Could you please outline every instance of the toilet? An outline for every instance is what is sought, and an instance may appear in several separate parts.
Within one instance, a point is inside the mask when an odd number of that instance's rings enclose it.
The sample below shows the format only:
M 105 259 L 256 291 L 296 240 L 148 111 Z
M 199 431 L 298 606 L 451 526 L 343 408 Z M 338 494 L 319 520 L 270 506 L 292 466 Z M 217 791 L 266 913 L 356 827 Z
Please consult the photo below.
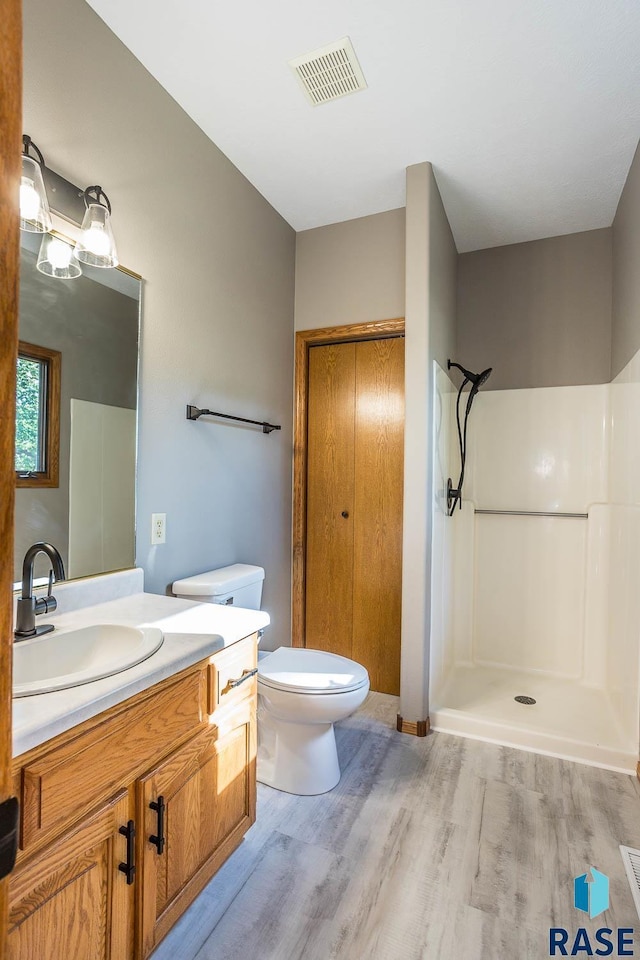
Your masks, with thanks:
M 333 724 L 350 716 L 362 705 L 369 691 L 369 675 L 361 664 L 339 655 L 307 648 L 280 647 L 273 652 L 260 655 L 258 663 L 258 739 L 257 780 L 276 789 L 298 795 L 316 795 L 331 791 L 341 779 Z M 230 604 L 251 609 L 260 609 L 264 570 L 260 567 L 244 564 L 232 565 L 178 581 L 173 584 L 173 594 L 181 598 L 203 602 Z
M 352 715 L 363 703 L 369 690 L 369 675 L 363 666 L 342 656 L 307 648 L 281 647 L 258 662 L 258 780 L 285 792 L 301 795 L 315 795 L 331 791 L 341 779 L 333 724 Z

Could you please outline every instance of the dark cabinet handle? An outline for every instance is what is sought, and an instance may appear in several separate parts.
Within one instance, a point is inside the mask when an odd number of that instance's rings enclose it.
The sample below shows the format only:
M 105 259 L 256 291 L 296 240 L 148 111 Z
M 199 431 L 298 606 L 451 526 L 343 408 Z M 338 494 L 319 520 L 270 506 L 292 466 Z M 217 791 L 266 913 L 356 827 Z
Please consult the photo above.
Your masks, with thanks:
M 0 804 L 0 880 L 10 874 L 14 867 L 18 849 L 19 825 L 19 803 L 17 797 L 11 797 Z
M 345 510 L 346 511 L 342 511 L 341 516 L 346 519 L 347 518 L 349 517 L 349 512 Z
M 164 796 L 159 796 L 156 802 L 150 801 L 149 808 L 157 812 L 157 834 L 149 836 L 149 842 L 156 846 L 157 854 L 162 855 L 165 844 L 164 827 L 165 805 Z
M 240 678 L 233 680 L 229 680 L 222 693 L 226 693 L 228 691 L 237 687 L 259 673 L 257 668 L 252 669 L 243 671 L 243 672 Z
M 133 820 L 129 820 L 127 825 L 119 828 L 119 833 L 126 837 L 127 845 L 127 857 L 126 862 L 120 863 L 118 869 L 126 875 L 126 881 L 128 885 L 133 884 L 136 870 L 135 863 L 135 828 Z

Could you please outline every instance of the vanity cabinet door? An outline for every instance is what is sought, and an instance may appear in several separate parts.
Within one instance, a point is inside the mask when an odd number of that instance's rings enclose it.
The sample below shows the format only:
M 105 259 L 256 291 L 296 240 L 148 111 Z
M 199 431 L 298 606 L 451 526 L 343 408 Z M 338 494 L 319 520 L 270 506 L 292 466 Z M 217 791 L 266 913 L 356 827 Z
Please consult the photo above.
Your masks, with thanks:
M 140 836 L 142 881 L 138 893 L 138 935 L 139 957 L 147 957 L 236 846 L 255 819 L 255 768 L 256 744 L 255 699 L 249 699 L 232 708 L 218 710 L 211 718 L 211 726 L 188 742 L 137 783 L 138 822 L 145 827 Z
M 129 800 L 127 792 L 122 792 L 71 832 L 38 853 L 36 859 L 23 861 L 11 876 L 9 894 L 8 960 L 25 960 L 29 958 L 45 958 L 49 960 L 130 960 L 133 940 L 133 889 L 118 866 L 127 860 L 127 840 L 119 831 L 129 820 Z

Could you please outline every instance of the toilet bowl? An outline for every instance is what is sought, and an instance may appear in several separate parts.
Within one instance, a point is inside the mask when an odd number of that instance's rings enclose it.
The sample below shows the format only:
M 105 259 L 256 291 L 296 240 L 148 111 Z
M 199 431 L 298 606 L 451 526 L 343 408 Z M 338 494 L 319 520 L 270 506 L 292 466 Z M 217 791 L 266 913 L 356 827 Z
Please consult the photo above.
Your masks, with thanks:
M 313 795 L 328 792 L 340 781 L 340 772 L 333 724 L 355 713 L 369 692 L 369 676 L 363 666 L 347 658 L 326 652 L 305 648 L 281 647 L 267 655 L 260 654 L 258 662 L 258 743 L 257 780 L 280 790 L 297 795 Z M 261 567 L 239 563 L 173 582 L 173 595 L 189 600 L 260 609 L 264 572 Z
M 341 779 L 333 724 L 352 715 L 363 703 L 369 690 L 369 676 L 364 666 L 342 656 L 306 648 L 281 647 L 258 662 L 258 754 L 257 777 L 259 781 L 277 789 L 297 795 L 314 795 L 331 791 Z

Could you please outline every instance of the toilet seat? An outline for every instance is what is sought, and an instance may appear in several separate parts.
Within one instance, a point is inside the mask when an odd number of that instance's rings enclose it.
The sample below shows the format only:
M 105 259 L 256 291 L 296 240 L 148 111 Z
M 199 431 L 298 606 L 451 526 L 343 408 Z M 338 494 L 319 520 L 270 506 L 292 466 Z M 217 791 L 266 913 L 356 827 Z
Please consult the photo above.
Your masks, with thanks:
M 273 689 L 297 694 L 332 695 L 358 690 L 369 683 L 368 672 L 361 664 L 339 655 L 307 648 L 281 647 L 260 661 L 258 665 L 258 683 Z

